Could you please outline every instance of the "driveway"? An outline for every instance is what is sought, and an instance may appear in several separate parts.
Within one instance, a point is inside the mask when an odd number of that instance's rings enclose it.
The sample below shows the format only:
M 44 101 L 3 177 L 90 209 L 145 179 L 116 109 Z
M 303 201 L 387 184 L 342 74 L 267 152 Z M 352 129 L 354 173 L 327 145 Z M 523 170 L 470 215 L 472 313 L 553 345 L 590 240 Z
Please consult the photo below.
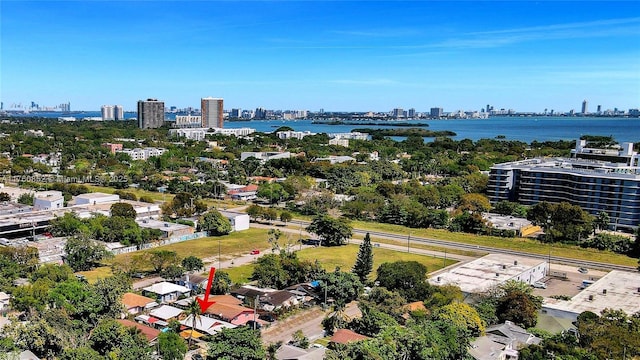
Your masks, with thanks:
M 273 323 L 267 328 L 263 329 L 261 334 L 263 343 L 266 344 L 275 343 L 279 341 L 286 343 L 292 339 L 292 335 L 297 331 L 301 329 L 304 334 L 311 342 L 323 337 L 324 333 L 321 323 L 326 316 L 331 313 L 330 309 L 324 311 L 319 307 L 312 308 L 291 316 L 283 320 L 279 320 Z M 361 312 L 357 306 L 357 302 L 348 303 L 345 309 L 346 315 L 352 318 L 361 316 Z

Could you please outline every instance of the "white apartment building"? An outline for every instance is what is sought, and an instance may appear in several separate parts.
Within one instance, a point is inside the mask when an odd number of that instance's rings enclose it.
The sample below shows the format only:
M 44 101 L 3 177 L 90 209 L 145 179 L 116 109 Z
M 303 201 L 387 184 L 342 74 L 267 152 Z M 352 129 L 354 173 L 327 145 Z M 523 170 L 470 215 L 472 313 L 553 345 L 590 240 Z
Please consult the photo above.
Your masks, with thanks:
M 124 153 L 130 156 L 132 160 L 146 160 L 151 157 L 157 156 L 161 156 L 166 150 L 162 148 L 146 147 L 148 148 L 139 148 L 129 149 L 117 150 L 116 153 Z
M 192 140 L 200 141 L 205 140 L 207 134 L 214 134 L 207 128 L 190 128 L 186 127 L 184 128 L 174 129 L 170 129 L 169 132 L 170 136 L 174 136 L 183 137 L 187 139 Z
M 255 132 L 255 129 L 249 128 L 212 128 L 215 134 L 220 134 L 230 136 L 232 135 L 237 136 L 247 136 Z
M 301 139 L 305 137 L 305 136 L 316 135 L 316 133 L 312 133 L 309 131 L 280 131 L 276 133 L 279 139 Z
M 200 116 L 188 115 L 178 115 L 180 116 L 176 116 L 175 127 L 178 128 L 201 128 L 202 126 L 202 117 Z
M 365 133 L 356 132 L 353 132 L 349 133 L 330 133 L 328 134 L 329 138 L 336 139 L 341 139 L 360 140 L 368 140 L 370 139 L 370 135 Z
M 334 145 L 346 147 L 349 147 L 349 139 L 335 138 L 329 140 L 329 145 Z
M 101 108 L 101 116 L 103 121 L 106 121 L 115 120 L 115 115 L 114 106 L 110 105 L 103 105 Z

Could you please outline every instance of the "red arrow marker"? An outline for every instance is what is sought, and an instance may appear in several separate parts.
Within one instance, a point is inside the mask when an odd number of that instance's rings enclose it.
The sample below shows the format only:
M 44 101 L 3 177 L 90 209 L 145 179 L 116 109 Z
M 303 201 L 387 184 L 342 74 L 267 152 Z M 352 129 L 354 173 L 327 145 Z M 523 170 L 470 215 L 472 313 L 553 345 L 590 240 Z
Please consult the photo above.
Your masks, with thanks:
M 201 312 L 204 313 L 211 305 L 215 303 L 215 301 L 209 301 L 209 297 L 210 291 L 214 277 L 215 271 L 215 267 L 211 267 L 210 270 L 208 281 L 204 296 L 204 299 L 199 298 L 201 297 L 196 297 L 196 299 L 201 308 Z

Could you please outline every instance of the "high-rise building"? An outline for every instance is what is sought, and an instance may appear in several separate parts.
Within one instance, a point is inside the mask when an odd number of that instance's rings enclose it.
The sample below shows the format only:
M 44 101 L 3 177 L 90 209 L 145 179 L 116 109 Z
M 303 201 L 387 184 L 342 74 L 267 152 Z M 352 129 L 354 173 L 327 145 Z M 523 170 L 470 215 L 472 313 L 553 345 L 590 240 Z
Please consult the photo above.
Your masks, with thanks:
M 164 102 L 149 98 L 146 101 L 142 100 L 138 101 L 138 112 L 137 116 L 138 124 L 139 128 L 143 129 L 154 128 L 158 128 L 162 126 L 164 122 Z
M 103 105 L 101 108 L 101 112 L 102 120 L 104 121 L 108 121 L 115 120 L 114 111 L 114 106 L 110 105 Z
M 443 108 L 437 107 L 435 107 L 430 109 L 430 117 L 433 118 L 438 118 L 442 117 L 443 113 Z
M 202 127 L 205 128 L 223 128 L 224 125 L 223 100 L 222 98 L 216 98 L 208 97 L 201 99 L 201 105 Z
M 503 201 L 516 201 L 524 205 L 531 206 L 543 201 L 554 203 L 568 202 L 579 207 L 595 216 L 604 211 L 610 216 L 609 229 L 635 232 L 640 222 L 640 209 L 637 205 L 640 201 L 640 165 L 640 155 L 633 150 L 633 143 L 624 143 L 618 148 L 590 148 L 585 140 L 578 140 L 570 158 L 536 158 L 493 165 L 490 170 L 488 188 L 487 192 L 492 203 Z
M 114 120 L 120 121 L 124 120 L 124 110 L 122 106 L 120 105 L 114 105 Z
M 597 112 L 599 115 L 602 111 L 602 107 L 601 105 L 597 105 Z
M 408 111 L 408 118 L 411 118 L 412 119 L 416 117 L 416 110 L 414 108 L 410 108 Z
M 404 116 L 404 112 L 402 108 L 397 108 L 393 109 L 393 118 L 399 119 L 397 118 L 403 118 Z
M 588 101 L 586 100 L 585 99 L 582 103 L 582 109 L 581 113 L 583 114 L 587 114 L 588 112 Z
M 240 118 L 242 113 L 242 110 L 237 108 L 233 108 L 235 109 L 232 109 L 230 114 L 230 118 Z

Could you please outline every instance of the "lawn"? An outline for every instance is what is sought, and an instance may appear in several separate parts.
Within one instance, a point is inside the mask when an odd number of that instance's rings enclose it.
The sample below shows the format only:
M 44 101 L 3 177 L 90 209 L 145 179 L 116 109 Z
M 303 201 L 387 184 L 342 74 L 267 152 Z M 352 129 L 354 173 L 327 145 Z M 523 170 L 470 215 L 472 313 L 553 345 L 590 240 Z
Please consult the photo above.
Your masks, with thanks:
M 108 266 L 102 266 L 89 271 L 87 271 L 77 272 L 76 274 L 85 276 L 86 280 L 91 284 L 95 283 L 98 279 L 101 279 L 106 278 L 112 276 L 112 272 L 110 267 Z
M 323 247 L 307 248 L 296 252 L 300 259 L 312 261 L 318 260 L 324 269 L 328 271 L 334 271 L 336 267 L 340 267 L 340 270 L 349 272 L 353 266 L 358 252 L 359 246 L 354 244 L 336 247 Z M 370 277 L 373 281 L 375 277 L 375 271 L 379 265 L 385 262 L 406 261 L 416 261 L 423 264 L 427 267 L 428 272 L 433 272 L 442 268 L 445 263 L 444 259 L 424 255 L 408 253 L 373 247 L 374 260 L 373 271 Z M 223 270 L 229 274 L 233 282 L 237 284 L 247 283 L 253 271 L 255 265 L 253 263 Z M 456 261 L 448 259 L 446 262 L 446 266 L 456 263 Z
M 173 194 L 156 192 L 147 191 L 147 190 L 131 188 L 121 189 L 117 189 L 109 187 L 93 185 L 86 185 L 90 191 L 94 192 L 98 192 L 107 193 L 111 194 L 119 190 L 121 191 L 135 194 L 139 198 L 142 196 L 148 196 L 157 201 L 170 201 L 174 196 Z
M 299 258 L 302 259 L 312 261 L 318 260 L 325 270 L 332 271 L 338 266 L 343 271 L 351 271 L 357 256 L 359 245 L 350 245 L 335 247 L 320 247 L 303 249 L 297 252 Z M 373 279 L 375 271 L 382 263 L 400 261 L 416 261 L 426 266 L 429 272 L 433 272 L 442 268 L 445 263 L 444 259 L 419 254 L 409 253 L 373 247 L 374 270 L 370 277 Z M 457 262 L 453 260 L 446 260 L 446 267 Z
M 164 246 L 154 249 L 149 249 L 132 253 L 117 255 L 112 261 L 123 263 L 127 263 L 135 256 L 142 253 L 153 251 L 157 249 L 175 251 L 180 258 L 183 258 L 192 255 L 204 259 L 212 257 L 217 257 L 219 251 L 223 258 L 230 258 L 245 254 L 256 248 L 261 249 L 266 249 L 270 247 L 267 241 L 268 235 L 266 229 L 261 229 L 251 228 L 251 229 L 239 232 L 235 232 L 225 236 L 215 237 L 207 237 Z
M 236 267 L 224 269 L 220 270 L 229 274 L 231 281 L 235 284 L 243 284 L 248 283 L 255 267 L 255 264 L 249 264 Z

